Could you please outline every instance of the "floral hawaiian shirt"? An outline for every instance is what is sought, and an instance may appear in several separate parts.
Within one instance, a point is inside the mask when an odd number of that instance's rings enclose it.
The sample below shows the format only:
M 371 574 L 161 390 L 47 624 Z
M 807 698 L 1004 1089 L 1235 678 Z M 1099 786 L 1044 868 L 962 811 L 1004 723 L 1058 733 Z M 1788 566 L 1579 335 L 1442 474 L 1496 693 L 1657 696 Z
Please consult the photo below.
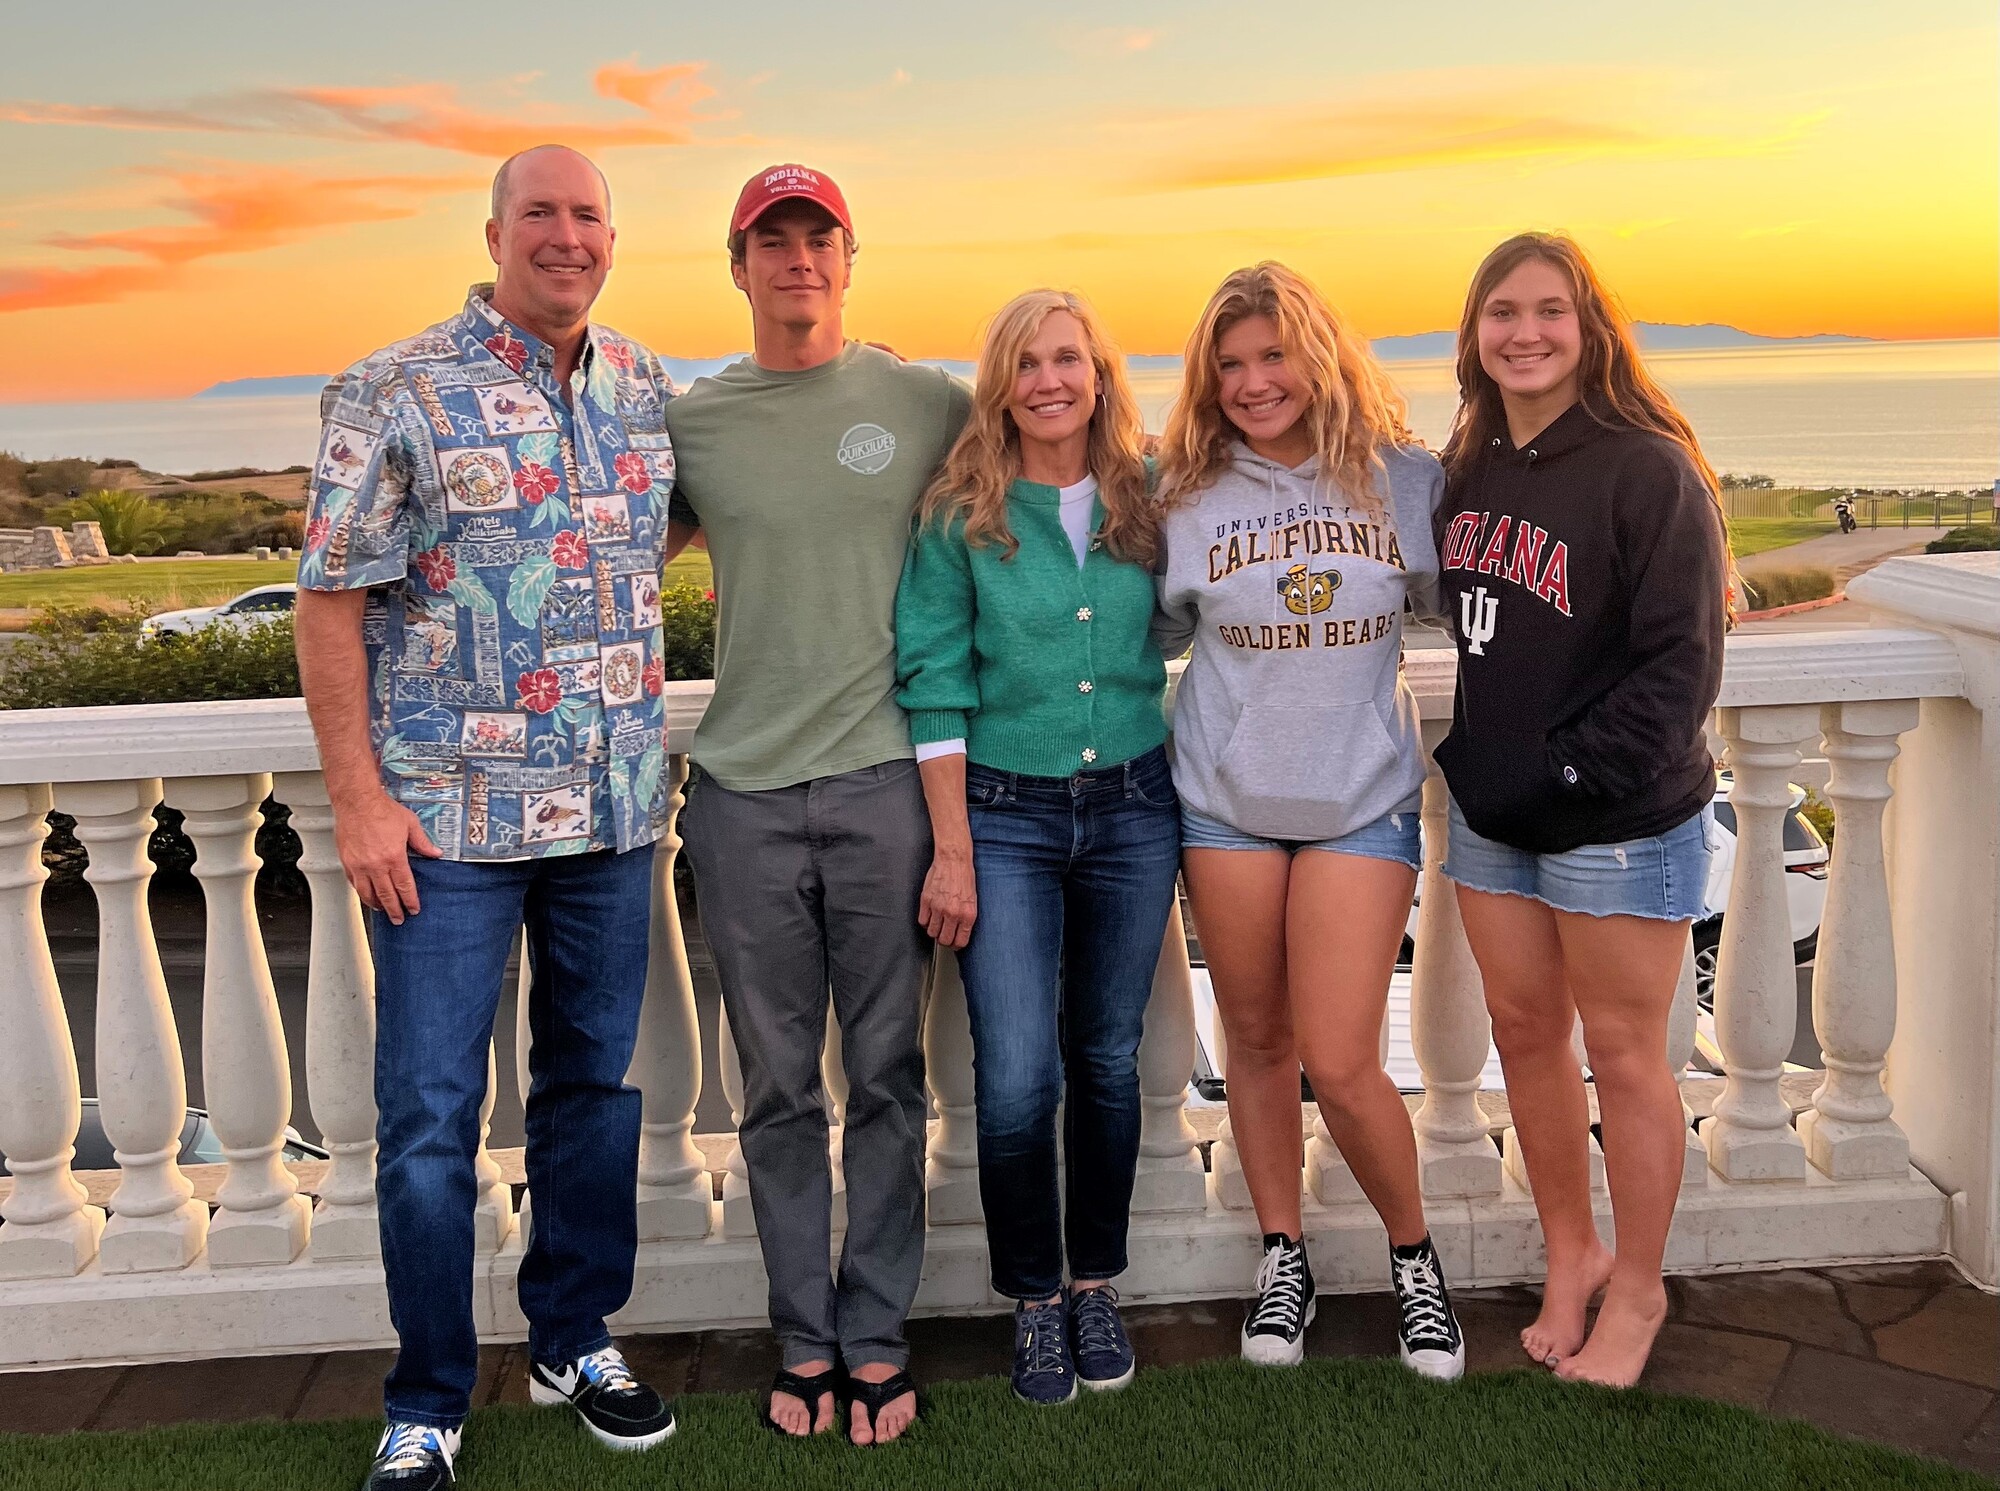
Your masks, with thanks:
M 370 672 L 371 737 L 389 794 L 415 812 L 447 858 L 509 860 L 648 844 L 666 827 L 660 578 L 674 462 L 662 411 L 674 391 L 657 358 L 640 344 L 593 326 L 566 395 L 553 373 L 553 349 L 492 310 L 489 286 L 476 286 L 459 315 L 359 362 L 326 388 L 299 584 L 313 590 L 369 589 L 363 624 Z

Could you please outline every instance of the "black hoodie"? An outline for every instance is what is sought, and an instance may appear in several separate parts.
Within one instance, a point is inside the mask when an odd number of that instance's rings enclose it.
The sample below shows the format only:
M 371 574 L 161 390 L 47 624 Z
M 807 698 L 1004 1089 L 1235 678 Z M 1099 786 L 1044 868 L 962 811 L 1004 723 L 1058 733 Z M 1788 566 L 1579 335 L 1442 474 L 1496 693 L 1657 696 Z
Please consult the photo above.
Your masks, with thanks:
M 1664 833 L 1695 815 L 1713 797 L 1714 765 L 1702 730 L 1720 687 L 1726 610 L 1726 539 L 1715 501 L 1686 452 L 1669 438 L 1600 422 L 1579 402 L 1521 450 L 1503 435 L 1492 440 L 1448 487 L 1439 532 L 1444 607 L 1457 632 L 1459 667 L 1453 726 L 1435 756 L 1467 823 L 1480 835 L 1532 853 L 1557 853 L 1589 843 L 1618 843 Z

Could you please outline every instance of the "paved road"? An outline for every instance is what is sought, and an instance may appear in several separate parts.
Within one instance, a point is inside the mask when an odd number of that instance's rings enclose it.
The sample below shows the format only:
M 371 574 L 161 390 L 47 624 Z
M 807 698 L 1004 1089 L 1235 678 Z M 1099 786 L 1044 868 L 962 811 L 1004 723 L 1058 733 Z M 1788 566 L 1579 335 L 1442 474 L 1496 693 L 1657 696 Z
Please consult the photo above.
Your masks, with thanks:
M 1896 554 L 1921 551 L 1924 545 L 1941 535 L 1944 529 L 1887 527 L 1871 530 L 1864 527 L 1851 534 L 1832 533 L 1778 549 L 1767 550 L 1739 560 L 1739 569 L 1744 573 L 1814 566 L 1841 571 L 1872 564 Z

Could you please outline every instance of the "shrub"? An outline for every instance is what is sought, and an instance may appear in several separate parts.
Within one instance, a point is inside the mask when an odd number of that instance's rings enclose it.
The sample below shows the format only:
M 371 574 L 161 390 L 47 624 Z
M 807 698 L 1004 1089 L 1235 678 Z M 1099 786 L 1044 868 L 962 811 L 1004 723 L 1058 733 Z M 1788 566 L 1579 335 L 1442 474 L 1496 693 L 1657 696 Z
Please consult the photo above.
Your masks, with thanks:
M 167 504 L 128 490 L 102 490 L 49 508 L 46 521 L 66 527 L 77 521 L 99 522 L 109 554 L 151 555 L 176 546 L 181 536 L 181 523 Z
M 247 547 L 264 546 L 274 548 L 289 546 L 296 550 L 303 548 L 305 527 L 305 514 L 299 511 L 288 511 L 253 525 L 247 532 Z
M 1836 587 L 1832 571 L 1819 567 L 1797 568 L 1765 571 L 1744 578 L 1745 587 L 1749 591 L 1752 610 L 1767 610 L 1830 596 Z
M 1988 524 L 1970 524 L 1953 529 L 1926 545 L 1925 553 L 1938 554 L 1985 551 L 2000 549 L 2000 525 Z
M 716 608 L 713 593 L 688 584 L 681 584 L 662 590 L 661 656 L 668 680 L 708 679 L 714 677 L 714 641 Z
M 46 625 L 14 647 L 0 678 L 0 710 L 289 697 L 300 694 L 290 618 L 246 630 L 215 626 L 178 638 L 143 641 L 134 630 L 85 632 L 80 626 Z
M 284 506 L 267 498 L 256 498 L 240 493 L 204 493 L 163 499 L 181 527 L 175 544 L 182 549 L 196 549 L 209 554 L 242 552 L 253 546 L 252 538 L 259 525 L 286 513 Z
M 1814 790 L 1809 788 L 1804 802 L 1798 810 L 1818 831 L 1823 839 L 1831 846 L 1835 833 L 1835 818 L 1833 806 Z
M 80 492 L 89 485 L 99 465 L 94 459 L 69 458 L 26 464 L 20 480 L 27 494 L 34 497 L 65 496 Z

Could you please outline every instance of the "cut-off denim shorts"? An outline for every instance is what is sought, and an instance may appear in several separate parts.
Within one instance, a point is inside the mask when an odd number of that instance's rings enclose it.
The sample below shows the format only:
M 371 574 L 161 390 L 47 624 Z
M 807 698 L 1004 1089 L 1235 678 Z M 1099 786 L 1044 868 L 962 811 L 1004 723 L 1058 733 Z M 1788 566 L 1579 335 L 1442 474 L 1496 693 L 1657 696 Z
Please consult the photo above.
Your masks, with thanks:
M 1443 873 L 1455 883 L 1475 891 L 1529 897 L 1558 910 L 1594 916 L 1628 915 L 1671 921 L 1695 921 L 1705 916 L 1705 894 L 1715 829 L 1711 806 L 1661 835 L 1614 844 L 1590 844 L 1560 853 L 1536 854 L 1483 838 L 1468 826 L 1455 800 L 1448 812 L 1449 836 Z
M 1388 860 L 1421 870 L 1422 858 L 1419 807 L 1393 811 L 1340 837 L 1316 840 L 1275 839 L 1249 834 L 1188 807 L 1182 802 L 1182 848 L 1253 850 L 1275 849 L 1293 853 L 1304 850 L 1318 850 Z

